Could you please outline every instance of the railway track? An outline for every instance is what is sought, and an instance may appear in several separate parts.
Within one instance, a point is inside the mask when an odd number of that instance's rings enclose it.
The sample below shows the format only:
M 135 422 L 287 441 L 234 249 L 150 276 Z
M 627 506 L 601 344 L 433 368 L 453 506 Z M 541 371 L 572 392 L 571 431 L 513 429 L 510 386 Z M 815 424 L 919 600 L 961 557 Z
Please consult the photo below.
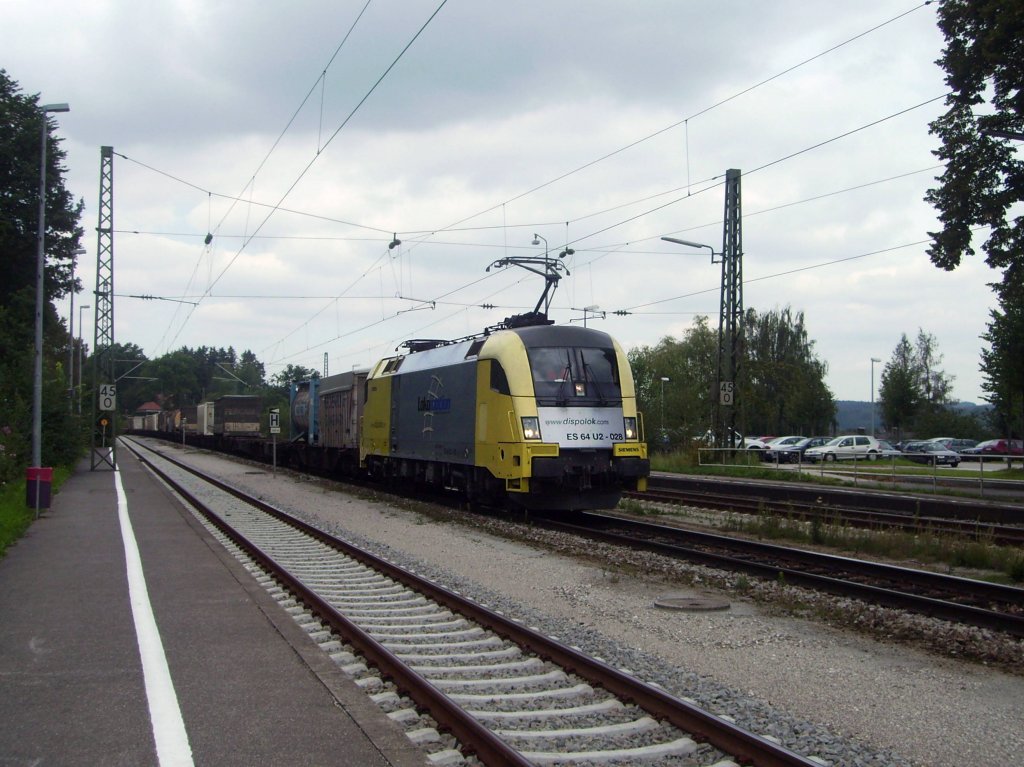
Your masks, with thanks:
M 627 493 L 629 497 L 641 501 L 652 501 L 677 505 L 684 505 L 756 515 L 769 512 L 807 521 L 818 519 L 834 524 L 877 530 L 897 530 L 914 534 L 947 535 L 988 542 L 999 545 L 1024 546 L 1024 526 L 992 523 L 979 520 L 923 515 L 918 513 L 892 512 L 841 505 L 826 505 L 821 502 L 798 500 L 772 492 L 770 488 L 765 487 L 759 495 L 739 494 L 726 491 L 716 492 L 666 484 L 654 487 L 643 493 Z M 1024 511 L 1020 519 L 1024 523 Z
M 580 513 L 574 523 L 551 519 L 535 520 L 534 524 L 621 545 L 648 550 L 673 557 L 813 588 L 882 605 L 1024 637 L 1024 589 L 912 569 L 655 524 L 600 513 Z
M 638 679 L 627 670 L 616 669 L 444 587 L 311 526 L 266 503 L 138 443 L 128 443 L 133 453 L 189 502 L 226 543 L 250 558 L 281 601 L 349 674 L 368 690 L 382 687 L 378 674 L 388 679 L 481 761 L 489 765 L 627 763 L 728 766 L 740 763 L 766 767 L 820 764 Z M 399 704 L 391 718 L 418 722 L 420 714 Z M 376 698 L 385 706 L 399 700 L 395 694 L 381 690 Z M 423 738 L 422 727 L 409 737 Z M 353 649 L 344 649 L 338 637 Z

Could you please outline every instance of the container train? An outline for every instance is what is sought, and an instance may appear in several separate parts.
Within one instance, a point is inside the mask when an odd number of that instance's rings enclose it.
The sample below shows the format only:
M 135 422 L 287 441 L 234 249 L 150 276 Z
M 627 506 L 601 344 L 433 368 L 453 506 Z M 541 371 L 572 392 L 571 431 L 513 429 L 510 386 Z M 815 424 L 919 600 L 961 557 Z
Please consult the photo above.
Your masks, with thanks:
M 417 340 L 405 343 L 403 352 L 381 360 L 374 367 L 291 384 L 291 438 L 277 440 L 274 449 L 280 464 L 336 475 L 360 475 L 386 482 L 454 490 L 471 501 L 544 511 L 613 508 L 625 490 L 645 490 L 650 469 L 631 370 L 622 348 L 607 334 L 596 329 L 546 324 L 503 327 L 460 341 Z M 252 399 L 245 414 L 228 415 L 227 406 L 243 411 L 240 397 L 229 403 L 214 403 L 213 421 L 221 427 L 214 435 L 184 434 L 201 444 L 269 461 L 271 444 L 253 433 Z

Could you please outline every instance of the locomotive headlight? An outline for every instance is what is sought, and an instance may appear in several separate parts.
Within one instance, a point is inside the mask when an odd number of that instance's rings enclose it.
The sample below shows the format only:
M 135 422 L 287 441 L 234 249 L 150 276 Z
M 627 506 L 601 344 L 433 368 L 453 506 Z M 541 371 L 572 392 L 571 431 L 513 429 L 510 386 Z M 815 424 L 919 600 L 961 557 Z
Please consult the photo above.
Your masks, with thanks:
M 625 436 L 627 440 L 634 440 L 638 438 L 637 425 L 637 419 L 634 417 L 624 417 L 624 424 Z
M 539 422 L 539 418 L 535 416 L 521 417 L 524 440 L 540 440 L 541 436 Z

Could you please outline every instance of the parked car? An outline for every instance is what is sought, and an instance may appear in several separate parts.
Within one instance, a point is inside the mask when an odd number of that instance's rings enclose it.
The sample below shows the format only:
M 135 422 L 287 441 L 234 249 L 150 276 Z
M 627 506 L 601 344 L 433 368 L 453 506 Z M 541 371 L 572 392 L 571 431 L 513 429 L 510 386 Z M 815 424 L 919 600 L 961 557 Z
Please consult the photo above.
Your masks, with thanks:
M 940 442 L 926 441 L 910 443 L 904 450 L 903 457 L 915 462 L 931 465 L 948 465 L 954 467 L 958 466 L 961 460 L 960 454 L 955 451 L 947 449 Z
M 920 452 L 923 448 L 923 446 L 928 443 L 923 440 L 907 440 L 897 444 L 898 449 L 903 453 L 914 452 Z
M 847 459 L 861 459 L 876 460 L 880 454 L 880 447 L 876 438 L 864 435 L 844 435 L 835 438 L 823 445 L 807 449 L 803 457 L 813 463 L 819 461 L 833 461 Z
M 1001 439 L 995 439 L 982 442 L 973 447 L 964 449 L 962 452 L 964 457 L 971 456 L 1008 456 L 1006 455 L 1019 456 L 1024 455 L 1024 441 L 1015 439 L 1011 440 Z
M 736 447 L 740 448 L 761 449 L 765 449 L 766 443 L 756 438 L 749 437 L 745 438 L 737 431 L 733 431 L 733 442 Z M 715 444 L 715 433 L 709 428 L 703 435 L 695 436 L 693 440 L 710 446 Z
M 791 436 L 777 437 L 767 441 L 765 451 L 762 455 L 762 460 L 775 462 L 778 458 L 778 451 L 790 446 L 806 438 L 797 434 Z
M 957 438 L 952 438 L 940 437 L 927 440 L 929 442 L 942 444 L 946 449 L 960 453 L 966 449 L 975 447 L 978 444 L 976 440 Z
M 784 444 L 770 445 L 764 457 L 768 461 L 783 463 L 797 463 L 803 460 L 805 452 L 812 447 L 817 447 L 825 444 L 832 438 L 825 436 L 817 437 L 803 437 L 794 442 Z
M 736 439 L 736 446 L 743 449 L 760 450 L 766 450 L 768 446 L 768 442 L 760 437 L 745 437 Z
M 899 457 L 902 455 L 901 451 L 885 440 L 878 440 L 880 451 L 880 457 L 890 458 Z

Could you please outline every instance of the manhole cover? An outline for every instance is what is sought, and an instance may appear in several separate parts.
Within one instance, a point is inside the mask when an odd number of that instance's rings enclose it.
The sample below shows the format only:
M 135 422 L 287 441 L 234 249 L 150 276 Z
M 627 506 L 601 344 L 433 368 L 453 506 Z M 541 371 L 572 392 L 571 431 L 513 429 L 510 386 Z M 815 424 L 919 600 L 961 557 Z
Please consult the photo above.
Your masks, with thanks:
M 725 600 L 703 596 L 667 594 L 656 598 L 654 602 L 655 606 L 660 608 L 687 611 L 719 611 L 729 609 L 730 603 Z

